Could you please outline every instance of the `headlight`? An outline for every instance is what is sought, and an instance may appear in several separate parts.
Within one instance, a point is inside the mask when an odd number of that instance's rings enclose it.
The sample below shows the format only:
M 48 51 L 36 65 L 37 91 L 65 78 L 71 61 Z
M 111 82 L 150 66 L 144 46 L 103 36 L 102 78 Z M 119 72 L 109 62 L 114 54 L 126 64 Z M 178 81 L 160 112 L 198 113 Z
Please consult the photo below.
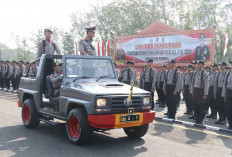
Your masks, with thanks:
M 106 106 L 106 99 L 97 99 L 97 107 L 102 107 Z
M 150 97 L 144 97 L 143 100 L 143 104 L 145 105 L 149 105 L 150 103 Z

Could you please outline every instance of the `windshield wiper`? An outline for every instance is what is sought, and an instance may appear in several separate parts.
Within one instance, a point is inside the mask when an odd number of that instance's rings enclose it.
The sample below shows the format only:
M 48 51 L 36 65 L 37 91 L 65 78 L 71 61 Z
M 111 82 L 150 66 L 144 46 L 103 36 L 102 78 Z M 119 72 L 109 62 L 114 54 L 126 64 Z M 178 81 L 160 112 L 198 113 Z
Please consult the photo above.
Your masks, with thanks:
M 93 77 L 83 76 L 82 77 L 78 77 L 73 80 L 72 82 L 76 82 L 74 81 L 85 78 L 91 78 Z
M 103 76 L 98 76 L 97 80 L 96 80 L 98 83 L 98 80 L 103 79 L 101 78 L 112 77 L 112 75 L 105 75 Z

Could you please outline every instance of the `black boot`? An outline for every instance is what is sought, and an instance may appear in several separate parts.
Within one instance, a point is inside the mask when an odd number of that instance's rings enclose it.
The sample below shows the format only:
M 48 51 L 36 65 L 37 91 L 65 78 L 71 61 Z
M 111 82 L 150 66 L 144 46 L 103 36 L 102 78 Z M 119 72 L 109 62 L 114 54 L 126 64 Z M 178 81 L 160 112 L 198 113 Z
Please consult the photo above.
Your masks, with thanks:
M 221 119 L 220 119 L 216 122 L 214 123 L 216 124 L 220 124 L 221 123 Z

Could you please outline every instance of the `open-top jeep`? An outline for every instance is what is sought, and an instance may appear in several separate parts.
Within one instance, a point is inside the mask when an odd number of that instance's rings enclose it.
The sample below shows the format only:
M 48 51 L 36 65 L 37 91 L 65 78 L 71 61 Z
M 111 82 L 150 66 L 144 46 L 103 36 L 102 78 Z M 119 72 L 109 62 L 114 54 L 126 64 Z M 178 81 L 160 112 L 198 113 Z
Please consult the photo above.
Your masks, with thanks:
M 41 121 L 51 124 L 58 124 L 53 120 L 56 119 L 66 121 L 66 128 L 69 139 L 76 144 L 83 144 L 90 138 L 93 131 L 103 131 L 116 128 L 123 128 L 126 134 L 132 138 L 138 138 L 145 135 L 148 129 L 149 124 L 155 119 L 155 112 L 150 111 L 151 107 L 151 94 L 141 89 L 134 87 L 134 89 L 129 85 L 118 82 L 111 57 L 84 56 L 62 55 L 50 55 L 46 54 L 41 56 L 39 63 L 38 72 L 36 78 L 29 78 L 28 75 L 20 80 L 19 97 L 18 106 L 22 108 L 22 121 L 26 128 L 34 128 L 38 126 Z M 62 71 L 63 77 L 60 89 L 60 96 L 54 98 L 54 90 L 49 75 L 53 74 L 53 64 L 58 60 L 62 60 L 63 64 L 63 69 Z M 134 90 L 130 99 L 127 98 L 132 88 Z

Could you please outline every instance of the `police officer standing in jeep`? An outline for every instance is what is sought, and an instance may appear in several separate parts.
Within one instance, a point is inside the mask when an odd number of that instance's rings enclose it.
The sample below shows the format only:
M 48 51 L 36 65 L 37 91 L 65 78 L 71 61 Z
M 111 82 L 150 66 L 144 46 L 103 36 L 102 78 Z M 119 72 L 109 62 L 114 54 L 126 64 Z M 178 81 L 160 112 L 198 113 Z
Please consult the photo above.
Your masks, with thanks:
M 79 43 L 79 50 L 81 55 L 87 55 L 94 56 L 96 55 L 95 48 L 92 44 L 93 39 L 95 35 L 95 29 L 97 28 L 93 27 L 90 27 L 92 28 L 85 28 L 87 32 L 87 33 L 86 37 L 80 40 Z
M 51 40 L 53 32 L 49 29 L 45 29 L 44 32 L 44 34 L 46 39 L 41 41 L 38 45 L 37 59 L 38 58 L 42 56 L 42 54 L 55 54 L 55 50 L 57 54 L 61 54 L 60 50 L 56 43 Z

